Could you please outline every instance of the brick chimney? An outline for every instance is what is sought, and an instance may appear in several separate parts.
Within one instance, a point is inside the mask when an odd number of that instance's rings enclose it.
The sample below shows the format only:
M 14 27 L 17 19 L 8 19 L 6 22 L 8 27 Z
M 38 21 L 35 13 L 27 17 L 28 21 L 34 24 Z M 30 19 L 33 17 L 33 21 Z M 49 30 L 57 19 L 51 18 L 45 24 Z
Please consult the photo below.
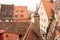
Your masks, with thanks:
M 41 35 L 39 23 L 40 19 L 40 17 L 38 13 L 35 13 L 34 18 L 34 23 L 35 27 L 34 25 L 34 31 L 38 36 L 40 40 L 43 40 Z
M 36 25 L 37 27 L 39 24 L 40 17 L 38 13 L 35 13 L 34 18 L 34 22 Z
M 34 18 L 34 20 L 35 28 L 34 28 L 36 33 L 38 34 L 40 31 L 39 20 L 40 18 L 38 17 L 40 17 L 38 13 L 35 13 Z

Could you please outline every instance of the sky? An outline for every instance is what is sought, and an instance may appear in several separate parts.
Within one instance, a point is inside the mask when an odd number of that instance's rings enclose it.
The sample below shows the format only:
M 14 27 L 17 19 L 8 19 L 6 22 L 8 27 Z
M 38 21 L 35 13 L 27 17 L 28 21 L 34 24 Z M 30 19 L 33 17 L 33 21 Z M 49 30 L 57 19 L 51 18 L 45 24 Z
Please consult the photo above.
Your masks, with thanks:
M 0 0 L 0 3 L 3 4 L 13 4 L 17 6 L 28 6 L 28 10 L 30 10 L 35 11 L 36 9 L 36 5 L 38 4 L 39 5 L 40 4 L 40 0 Z

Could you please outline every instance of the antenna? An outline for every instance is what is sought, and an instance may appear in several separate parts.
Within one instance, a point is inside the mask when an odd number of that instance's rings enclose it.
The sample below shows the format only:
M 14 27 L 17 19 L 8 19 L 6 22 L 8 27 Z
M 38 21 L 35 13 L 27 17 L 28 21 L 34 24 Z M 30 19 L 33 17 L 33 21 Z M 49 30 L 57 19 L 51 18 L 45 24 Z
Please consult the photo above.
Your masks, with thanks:
M 39 6 L 37 2 L 36 7 L 36 9 L 35 13 L 37 13 L 39 9 L 41 2 L 40 2 Z M 30 17 L 33 18 L 35 16 Z
M 40 5 L 39 3 L 39 6 L 37 2 L 36 7 L 36 14 L 38 12 Z
M 36 12 L 38 12 L 38 4 L 36 4 Z

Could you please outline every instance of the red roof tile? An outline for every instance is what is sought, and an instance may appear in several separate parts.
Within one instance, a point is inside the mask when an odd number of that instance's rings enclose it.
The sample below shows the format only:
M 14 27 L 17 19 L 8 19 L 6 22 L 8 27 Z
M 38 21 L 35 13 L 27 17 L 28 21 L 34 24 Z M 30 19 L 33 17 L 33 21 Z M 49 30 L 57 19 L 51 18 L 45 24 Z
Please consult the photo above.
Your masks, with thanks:
M 43 5 L 45 10 L 48 17 L 48 19 L 50 19 L 52 15 L 52 13 L 51 9 L 54 10 L 54 3 L 49 2 L 51 1 L 46 1 L 42 0 Z

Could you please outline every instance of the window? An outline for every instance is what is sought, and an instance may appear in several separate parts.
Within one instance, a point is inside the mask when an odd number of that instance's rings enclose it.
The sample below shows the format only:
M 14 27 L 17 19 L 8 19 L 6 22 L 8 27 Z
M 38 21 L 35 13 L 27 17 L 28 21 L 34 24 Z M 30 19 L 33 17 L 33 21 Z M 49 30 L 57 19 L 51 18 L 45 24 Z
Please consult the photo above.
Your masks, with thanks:
M 44 30 L 46 28 L 44 25 Z
M 49 0 L 51 1 L 52 4 L 53 2 L 53 0 Z
M 8 37 L 8 35 L 5 36 Z
M 45 18 L 44 21 L 45 22 L 46 22 Z
M 42 14 L 43 16 L 43 13 Z
M 5 17 L 6 17 L 6 15 L 2 16 Z
M 43 23 L 43 19 L 42 17 L 42 21 Z
M 24 17 L 24 15 L 20 15 L 20 17 Z
M 22 38 L 22 35 L 19 35 L 19 38 Z
M 43 25 L 40 26 L 43 27 Z
M 4 17 L 5 17 L 9 14 L 4 13 L 6 14 L 2 15 Z
M 19 15 L 15 15 L 16 19 L 18 16 Z
M 22 9 L 21 12 L 24 12 Z
M 15 11 L 18 12 L 18 10 Z
M 12 15 L 9 15 L 9 17 L 12 17 Z

